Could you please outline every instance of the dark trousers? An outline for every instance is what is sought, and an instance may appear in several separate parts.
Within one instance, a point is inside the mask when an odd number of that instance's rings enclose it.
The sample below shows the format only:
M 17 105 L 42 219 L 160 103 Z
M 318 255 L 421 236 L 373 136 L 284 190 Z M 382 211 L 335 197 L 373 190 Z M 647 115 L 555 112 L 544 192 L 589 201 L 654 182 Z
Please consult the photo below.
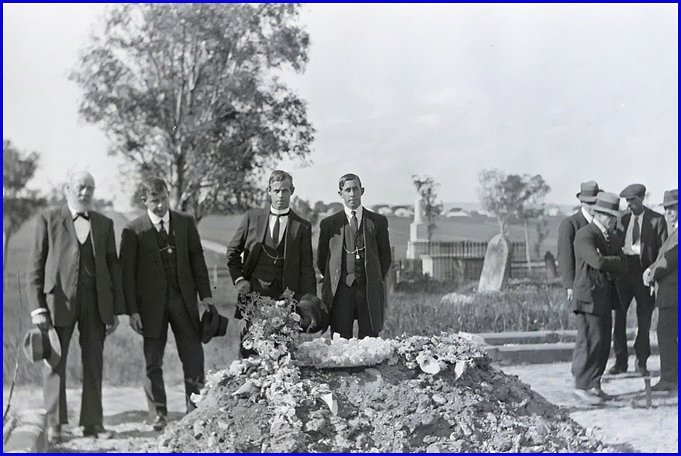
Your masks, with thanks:
M 276 299 L 280 298 L 283 291 L 283 285 L 279 279 L 275 279 L 270 283 L 262 283 L 258 278 L 251 278 L 250 282 L 251 284 L 251 291 L 256 292 L 262 296 L 266 296 L 276 300 Z M 258 354 L 253 349 L 247 349 L 243 347 L 243 341 L 249 329 L 249 323 L 247 320 L 240 333 L 239 356 L 241 360 Z M 239 311 L 237 318 L 242 318 Z
M 572 373 L 575 378 L 575 384 L 576 388 L 587 390 L 594 387 L 599 387 L 601 378 L 606 366 L 610 350 L 612 318 L 610 311 L 600 315 L 581 312 L 576 312 L 577 332 L 577 338 L 573 352 L 572 367 Z
M 617 280 L 617 289 L 620 300 L 620 307 L 615 310 L 615 318 L 613 334 L 613 345 L 617 366 L 626 368 L 628 363 L 628 353 L 626 331 L 626 324 L 627 314 L 632 298 L 636 298 L 637 331 L 634 348 L 638 364 L 645 367 L 650 353 L 650 342 L 649 337 L 652 315 L 654 307 L 654 298 L 650 293 L 650 289 L 643 284 L 642 277 L 643 270 L 640 263 L 640 259 L 636 256 L 627 256 L 627 276 Z
M 659 308 L 657 331 L 661 365 L 661 380 L 677 384 L 678 380 L 678 306 L 671 307 Z
M 331 331 L 340 334 L 341 337 L 348 339 L 352 338 L 353 334 L 353 325 L 355 318 L 358 322 L 358 338 L 373 337 L 377 337 L 379 334 L 374 332 L 371 327 L 368 305 L 366 295 L 366 282 L 355 280 L 349 288 L 344 280 L 340 280 L 335 294 L 331 311 Z
M 76 319 L 71 325 L 63 327 L 55 327 L 61 346 L 61 360 L 54 370 L 47 365 L 43 366 L 43 393 L 48 425 L 54 426 L 68 423 L 66 395 L 66 369 L 69 346 L 76 322 L 78 323 L 79 339 L 83 377 L 82 384 L 82 394 L 80 418 L 80 426 L 101 425 L 103 416 L 102 407 L 102 389 L 103 351 L 105 335 L 105 325 L 101 320 L 97 306 L 96 292 L 79 292 L 76 307 Z
M 187 412 L 191 411 L 195 407 L 190 400 L 191 393 L 198 394 L 205 381 L 204 372 L 204 355 L 199 333 L 194 327 L 181 295 L 173 287 L 168 287 L 168 294 L 160 337 L 156 338 L 144 337 L 144 353 L 146 364 L 146 375 L 144 387 L 151 418 L 158 414 L 167 415 L 167 406 L 162 367 L 164 352 L 167 340 L 168 323 L 172 329 L 176 342 L 177 350 L 183 367 Z

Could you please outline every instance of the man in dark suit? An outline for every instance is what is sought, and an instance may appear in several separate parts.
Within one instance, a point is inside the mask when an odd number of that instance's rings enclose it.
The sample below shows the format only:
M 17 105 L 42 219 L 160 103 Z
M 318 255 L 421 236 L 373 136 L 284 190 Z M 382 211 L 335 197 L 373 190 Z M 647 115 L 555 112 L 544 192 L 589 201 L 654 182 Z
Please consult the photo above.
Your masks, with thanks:
M 37 217 L 36 231 L 30 253 L 27 277 L 29 301 L 33 323 L 45 331 L 54 325 L 61 345 L 62 358 L 54 369 L 45 366 L 43 376 L 43 389 L 48 428 L 46 434 L 51 444 L 61 441 L 61 426 L 67 423 L 66 382 L 65 376 L 69 343 L 77 322 L 79 331 L 79 341 L 82 352 L 83 382 L 80 421 L 85 436 L 109 438 L 112 434 L 102 427 L 102 391 L 103 351 L 105 336 L 112 333 L 118 325 L 117 315 L 126 314 L 112 220 L 92 210 L 95 180 L 88 172 L 76 172 L 69 176 L 64 192 L 67 205 L 48 210 Z
M 642 184 L 633 184 L 628 186 L 620 193 L 620 197 L 625 198 L 630 211 L 622 217 L 621 224 L 618 229 L 621 233 L 620 238 L 623 242 L 621 248 L 624 253 L 626 274 L 617 280 L 617 289 L 620 299 L 620 306 L 616 309 L 613 336 L 613 344 L 616 361 L 608 372 L 614 375 L 626 372 L 628 368 L 628 352 L 626 332 L 626 324 L 627 312 L 632 299 L 636 298 L 636 310 L 638 326 L 634 348 L 637 360 L 636 370 L 644 376 L 650 375 L 647 369 L 647 360 L 650 355 L 650 346 L 649 335 L 654 302 L 654 297 L 643 283 L 642 274 L 656 259 L 660 248 L 667 236 L 667 228 L 664 216 L 642 205 L 646 190 Z
M 618 253 L 619 242 L 614 231 L 619 205 L 619 198 L 614 193 L 600 192 L 593 207 L 594 216 L 590 224 L 578 230 L 574 242 L 576 265 L 573 293 L 572 309 L 576 316 L 578 334 L 573 353 L 572 370 L 575 380 L 574 396 L 588 404 L 597 405 L 610 397 L 601 390 L 601 377 L 605 369 L 610 349 L 610 340 L 612 321 L 612 309 L 618 304 L 613 274 L 621 272 L 622 261 Z
M 311 238 L 311 224 L 296 214 L 290 207 L 290 200 L 295 190 L 292 177 L 289 173 L 276 169 L 270 176 L 267 190 L 271 203 L 270 207 L 247 212 L 227 248 L 227 260 L 229 271 L 239 294 L 242 296 L 253 291 L 277 300 L 287 288 L 293 292 L 296 300 L 307 294 L 316 295 L 316 285 L 313 261 Z M 240 354 L 243 358 L 253 353 L 241 347 Z M 246 322 L 241 322 L 242 339 L 246 329 Z M 235 317 L 241 320 L 241 314 L 237 306 Z
M 643 280 L 645 285 L 653 286 L 656 299 L 656 304 L 659 310 L 657 331 L 661 365 L 661 372 L 660 381 L 651 388 L 656 391 L 676 391 L 678 382 L 678 189 L 664 192 L 663 204 L 670 234 L 660 248 L 656 261 L 644 271 Z
M 386 217 L 368 210 L 362 206 L 361 201 L 364 190 L 359 177 L 353 174 L 346 174 L 339 179 L 339 194 L 343 201 L 344 210 L 321 220 L 318 247 L 317 265 L 324 278 L 322 288 L 322 300 L 327 307 L 331 309 L 331 330 L 348 339 L 352 337 L 354 320 L 358 321 L 358 338 L 377 337 L 383 326 L 387 301 L 385 279 L 391 265 L 391 250 Z
M 589 224 L 593 218 L 592 207 L 596 200 L 597 194 L 601 191 L 595 181 L 588 181 L 581 184 L 580 191 L 576 196 L 582 204 L 580 210 L 563 220 L 559 227 L 557 251 L 559 267 L 564 287 L 566 291 L 567 300 L 571 302 L 573 298 L 573 288 L 575 276 L 575 268 L 574 241 L 576 233 L 579 229 Z
M 208 273 L 197 227 L 191 216 L 170 209 L 166 182 L 159 178 L 148 178 L 141 183 L 141 198 L 148 212 L 127 224 L 122 234 L 120 255 L 123 281 L 131 327 L 144 337 L 143 346 L 146 365 L 146 377 L 144 386 L 154 430 L 161 430 L 167 425 L 167 406 L 162 367 L 165 346 L 167 341 L 168 325 L 172 328 L 184 374 L 187 413 L 195 407 L 190 398 L 192 393 L 198 394 L 204 382 L 204 355 L 201 342 L 200 315 L 213 302 Z M 197 292 L 202 302 L 197 302 Z

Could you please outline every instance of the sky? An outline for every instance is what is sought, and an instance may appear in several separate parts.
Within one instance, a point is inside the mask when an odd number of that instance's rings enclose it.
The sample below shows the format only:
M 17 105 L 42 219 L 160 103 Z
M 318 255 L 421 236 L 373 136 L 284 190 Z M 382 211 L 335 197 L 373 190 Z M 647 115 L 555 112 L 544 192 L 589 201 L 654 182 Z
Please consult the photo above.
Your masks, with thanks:
M 580 182 L 594 179 L 606 190 L 618 193 L 631 182 L 647 185 L 651 203 L 660 202 L 664 191 L 678 186 L 678 4 L 584 4 L 580 5 L 492 4 L 305 4 L 299 21 L 310 34 L 309 62 L 303 74 L 286 73 L 283 78 L 307 102 L 309 119 L 317 131 L 309 167 L 298 161 L 284 161 L 278 166 L 293 173 L 297 195 L 310 200 L 337 201 L 337 178 L 349 171 L 361 176 L 365 189 L 364 204 L 412 204 L 416 196 L 411 175 L 429 175 L 438 183 L 441 200 L 477 202 L 478 174 L 482 169 L 497 168 L 507 173 L 541 174 L 551 187 L 546 202 L 574 205 Z M 78 119 L 79 88 L 66 78 L 104 6 L 79 4 L 3 5 L 3 136 L 23 149 L 39 151 L 43 157 L 32 186 L 42 189 L 60 183 L 71 169 L 89 169 L 97 180 L 97 195 L 124 206 L 130 198 L 119 169 L 120 158 L 107 156 L 107 138 L 97 127 Z

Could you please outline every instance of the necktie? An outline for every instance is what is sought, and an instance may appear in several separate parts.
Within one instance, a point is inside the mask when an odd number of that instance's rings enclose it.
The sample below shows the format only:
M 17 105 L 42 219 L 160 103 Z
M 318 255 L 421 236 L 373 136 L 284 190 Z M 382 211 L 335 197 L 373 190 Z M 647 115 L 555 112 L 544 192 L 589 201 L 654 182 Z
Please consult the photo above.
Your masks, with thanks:
M 73 219 L 74 221 L 78 219 L 80 217 L 84 219 L 85 220 L 89 220 L 89 216 L 84 212 L 77 212 L 74 218 Z
M 634 216 L 634 220 L 632 234 L 632 244 L 637 244 L 640 238 L 640 227 L 638 219 L 638 216 Z
M 356 217 L 356 211 L 352 210 L 354 211 L 351 211 L 351 218 L 350 223 L 351 221 L 351 226 L 353 233 L 353 235 L 357 233 L 358 229 L 358 221 Z
M 159 232 L 164 235 L 167 235 L 167 232 L 164 226 L 164 222 L 162 219 L 160 222 L 160 228 Z
M 277 214 L 276 215 L 276 220 L 274 225 L 272 237 L 274 246 L 278 246 L 279 242 L 280 221 L 280 219 L 281 215 Z

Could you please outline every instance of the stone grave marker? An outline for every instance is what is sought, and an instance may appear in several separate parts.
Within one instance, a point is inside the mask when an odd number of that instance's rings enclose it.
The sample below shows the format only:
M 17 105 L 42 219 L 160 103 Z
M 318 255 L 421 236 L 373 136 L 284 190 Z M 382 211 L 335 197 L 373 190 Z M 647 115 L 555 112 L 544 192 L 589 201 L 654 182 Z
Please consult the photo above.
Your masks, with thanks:
M 511 260 L 511 244 L 506 238 L 499 234 L 492 238 L 488 243 L 478 287 L 478 293 L 499 292 L 505 284 L 510 274 Z

